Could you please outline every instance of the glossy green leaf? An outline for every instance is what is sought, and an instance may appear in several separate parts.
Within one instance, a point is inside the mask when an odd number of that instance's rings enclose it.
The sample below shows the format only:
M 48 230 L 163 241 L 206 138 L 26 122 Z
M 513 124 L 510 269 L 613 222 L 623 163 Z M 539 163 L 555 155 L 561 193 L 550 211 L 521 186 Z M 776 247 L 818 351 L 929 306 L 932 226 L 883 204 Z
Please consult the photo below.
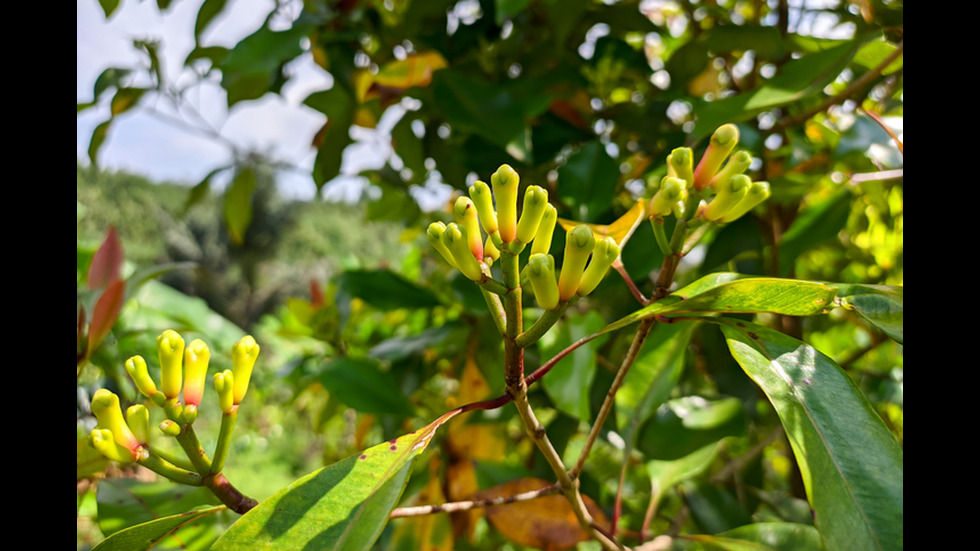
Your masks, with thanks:
M 410 281 L 398 274 L 389 270 L 347 270 L 338 277 L 338 294 L 359 298 L 377 308 L 384 310 L 391 310 L 401 308 L 429 308 L 441 304 L 433 292 Z
M 541 384 L 558 409 L 582 421 L 591 420 L 590 401 L 590 393 L 596 370 L 596 353 L 600 344 L 597 340 L 592 342 L 573 351 L 571 355 L 555 366 L 549 376 L 542 379 Z M 566 322 L 555 325 L 540 341 L 542 357 L 551 357 L 579 339 L 600 330 L 605 325 L 600 315 L 593 310 L 584 315 L 573 315 L 568 317 Z
M 815 523 L 829 550 L 872 549 L 902 549 L 904 512 L 903 491 L 903 452 L 871 404 L 837 364 L 805 343 L 764 327 L 741 321 L 724 320 L 721 327 L 733 355 L 745 371 L 761 388 L 775 407 L 793 449 L 815 517 Z
M 215 527 L 215 515 L 228 509 L 223 506 L 195 510 L 150 521 L 115 532 L 94 547 L 92 551 L 130 551 L 178 549 L 187 550 L 206 550 L 219 535 Z
M 678 322 L 657 326 L 648 337 L 615 398 L 617 413 L 620 417 L 620 426 L 625 431 L 627 426 L 643 422 L 667 399 L 679 380 L 684 364 L 684 355 L 696 323 Z
M 147 483 L 133 479 L 109 478 L 99 482 L 97 495 L 99 528 L 107 537 L 125 529 L 165 517 L 182 514 L 197 507 L 221 505 L 216 497 L 208 490 L 202 487 L 197 488 L 178 485 L 169 481 Z
M 830 198 L 807 209 L 802 212 L 783 235 L 779 245 L 779 268 L 781 276 L 788 276 L 791 272 L 797 259 L 801 254 L 814 247 L 831 239 L 835 239 L 838 234 L 846 225 L 851 206 L 852 195 L 849 191 L 844 190 Z
M 840 302 L 843 307 L 854 310 L 865 319 L 897 342 L 904 344 L 903 328 L 904 324 L 903 305 L 904 289 L 900 286 L 866 285 L 840 285 Z
M 397 504 L 405 488 L 414 462 L 427 446 L 438 428 L 458 413 L 455 409 L 421 429 L 388 442 L 383 443 L 301 478 L 262 503 L 239 519 L 211 548 L 215 551 L 227 551 L 273 549 L 280 551 L 322 549 L 349 551 L 370 549 L 387 523 L 389 515 Z
M 708 550 L 719 551 L 821 551 L 825 549 L 820 539 L 819 533 L 813 526 L 783 522 L 764 522 L 749 524 L 715 535 L 686 535 L 675 541 L 678 551 Z
M 673 459 L 656 459 L 646 462 L 646 469 L 651 481 L 651 499 L 658 502 L 662 499 L 663 495 L 672 488 L 685 480 L 695 477 L 704 472 L 715 458 L 721 440 L 706 445 L 686 455 Z
M 751 91 L 706 103 L 697 110 L 697 121 L 692 137 L 697 139 L 708 135 L 721 125 L 730 122 L 738 122 L 750 119 L 763 111 L 791 103 L 812 94 L 821 92 L 823 88 L 837 77 L 856 52 L 861 42 L 856 40 L 843 42 L 825 50 L 807 54 L 784 65 L 780 74 L 767 81 L 761 86 Z
M 558 170 L 558 196 L 572 207 L 575 220 L 594 221 L 599 214 L 608 208 L 619 181 L 619 167 L 616 161 L 608 155 L 603 145 L 596 139 L 582 146 L 579 150 L 569 157 L 568 161 Z
M 673 399 L 659 409 L 656 415 L 646 423 L 637 438 L 637 448 L 644 452 L 649 459 L 675 460 L 693 453 L 726 437 L 744 435 L 747 422 L 740 399 L 734 398 L 725 398 L 717 400 L 709 400 L 696 396 Z
M 402 393 L 397 381 L 387 372 L 381 370 L 378 363 L 369 359 L 347 358 L 338 358 L 327 362 L 321 369 L 318 378 L 324 387 L 342 402 L 360 412 L 369 413 L 407 416 L 413 414 L 413 407 Z
M 830 284 L 801 280 L 749 277 L 732 273 L 716 273 L 707 276 L 673 293 L 664 299 L 641 309 L 603 328 L 602 333 L 621 328 L 645 318 L 656 315 L 732 313 L 758 313 L 765 312 L 798 316 L 813 315 L 823 312 L 832 305 L 838 289 Z
M 252 220 L 252 197 L 255 187 L 255 173 L 251 168 L 242 167 L 235 176 L 231 184 L 224 194 L 224 216 L 229 234 L 233 242 L 240 245 L 244 242 L 245 234 Z

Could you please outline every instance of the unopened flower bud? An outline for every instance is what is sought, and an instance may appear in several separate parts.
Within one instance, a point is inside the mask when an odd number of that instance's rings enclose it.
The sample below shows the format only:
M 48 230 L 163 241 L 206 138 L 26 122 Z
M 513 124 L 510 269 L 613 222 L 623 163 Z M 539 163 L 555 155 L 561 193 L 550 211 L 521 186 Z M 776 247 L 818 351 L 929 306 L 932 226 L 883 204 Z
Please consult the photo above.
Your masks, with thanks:
M 523 205 L 523 209 L 517 227 L 517 240 L 521 243 L 529 243 L 534 239 L 547 206 L 548 204 L 548 193 L 543 187 L 531 185 L 526 190 Z
M 446 229 L 446 225 L 442 222 L 432 222 L 427 229 L 427 238 L 430 243 L 451 266 L 456 268 L 457 264 L 451 253 L 442 240 L 442 236 Z
M 576 294 L 589 256 L 595 245 L 595 238 L 590 228 L 585 225 L 578 225 L 566 234 L 566 240 L 562 267 L 558 282 L 560 301 L 568 301 Z
M 163 405 L 166 397 L 157 388 L 153 380 L 149 375 L 147 365 L 143 357 L 137 355 L 130 358 L 125 362 L 125 368 L 140 393 L 149 398 L 159 405 Z
M 184 339 L 175 331 L 166 329 L 157 339 L 157 344 L 161 373 L 161 390 L 169 401 L 175 398 L 180 394 L 182 383 L 182 363 L 184 348 Z
M 182 430 L 181 426 L 177 423 L 169 419 L 168 419 L 160 423 L 159 428 L 164 434 L 168 436 L 175 437 L 179 435 Z
M 694 172 L 694 186 L 698 191 L 706 187 L 738 142 L 739 136 L 738 128 L 733 124 L 725 124 L 717 129 L 710 139 L 709 144 Z
M 517 205 L 519 185 L 519 176 L 515 170 L 508 165 L 504 164 L 491 176 L 492 189 L 496 202 L 498 230 L 504 243 L 510 243 L 516 238 L 517 226 Z
M 455 201 L 453 213 L 456 222 L 460 227 L 465 228 L 465 233 L 467 237 L 467 244 L 471 253 L 476 259 L 481 260 L 484 258 L 483 244 L 480 228 L 479 218 L 473 202 L 470 198 L 462 196 Z
M 258 355 L 260 351 L 260 347 L 252 336 L 247 335 L 233 345 L 232 353 L 234 380 L 234 402 L 237 406 L 242 401 L 247 391 L 252 371 Z
M 694 181 L 693 168 L 693 153 L 691 149 L 686 147 L 680 147 L 673 150 L 667 157 L 668 172 L 668 176 L 681 179 L 686 183 L 686 187 L 692 186 Z
M 206 343 L 199 339 L 195 339 L 185 348 L 184 359 L 184 378 L 183 399 L 185 404 L 196 406 L 201 403 L 204 390 L 206 377 L 210 356 L 210 352 Z
M 477 282 L 483 278 L 483 274 L 480 262 L 471 254 L 464 228 L 454 223 L 450 223 L 446 228 L 441 237 L 443 243 L 452 256 L 458 269 L 469 279 Z
M 88 442 L 104 456 L 110 460 L 125 464 L 135 462 L 138 456 L 131 450 L 117 443 L 111 430 L 107 429 L 95 428 L 89 435 Z
M 98 421 L 99 427 L 109 430 L 117 443 L 128 450 L 136 450 L 140 444 L 124 419 L 118 396 L 107 389 L 98 389 L 91 399 L 91 409 Z
M 557 221 L 557 209 L 549 202 L 545 207 L 542 217 L 532 243 L 531 254 L 548 254 L 550 250 L 554 231 Z
M 127 408 L 126 415 L 126 422 L 137 441 L 142 445 L 146 445 L 149 441 L 149 434 L 150 430 L 149 419 L 149 411 L 143 404 L 136 404 Z
M 710 181 L 707 187 L 712 187 L 716 188 L 734 176 L 743 173 L 748 169 L 752 162 L 751 155 L 745 151 L 738 151 L 729 158 L 724 167 L 720 169 Z
M 222 412 L 226 414 L 231 412 L 234 406 L 234 378 L 232 370 L 225 370 L 215 374 L 213 379 L 215 390 L 218 396 L 219 406 Z
M 528 261 L 527 272 L 538 305 L 545 310 L 551 310 L 557 307 L 559 300 L 558 284 L 556 278 L 554 258 L 550 254 L 532 253 Z
M 607 236 L 596 242 L 590 262 L 583 275 L 577 291 L 578 296 L 585 296 L 589 294 L 597 287 L 619 255 L 620 249 L 618 245 L 612 237 Z
M 752 181 L 746 194 L 731 210 L 718 220 L 725 223 L 733 221 L 739 218 L 764 201 L 770 196 L 770 187 L 768 182 L 762 181 Z
M 484 261 L 487 265 L 491 265 L 492 261 L 498 260 L 500 256 L 500 252 L 491 236 L 488 236 L 485 242 L 484 247 Z
M 717 221 L 727 214 L 744 198 L 748 191 L 751 181 L 748 176 L 742 175 L 736 175 L 718 188 L 717 193 L 710 203 L 703 210 L 703 217 L 708 220 Z
M 648 208 L 650 216 L 655 217 L 668 215 L 676 204 L 686 200 L 687 196 L 687 190 L 684 180 L 676 177 L 667 176 L 662 179 L 659 189 L 650 200 Z
M 469 189 L 469 195 L 473 202 L 478 214 L 480 222 L 485 232 L 489 235 L 496 233 L 498 228 L 497 216 L 493 204 L 493 195 L 489 185 L 482 181 L 476 181 Z

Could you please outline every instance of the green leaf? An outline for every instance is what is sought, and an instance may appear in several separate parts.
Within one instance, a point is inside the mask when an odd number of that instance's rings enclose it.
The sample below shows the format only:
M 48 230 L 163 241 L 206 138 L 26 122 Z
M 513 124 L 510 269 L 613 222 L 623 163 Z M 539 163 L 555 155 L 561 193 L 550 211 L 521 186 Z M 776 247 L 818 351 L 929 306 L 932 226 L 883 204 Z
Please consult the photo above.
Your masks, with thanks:
M 113 119 L 111 118 L 99 124 L 93 131 L 89 146 L 87 152 L 91 163 L 94 167 L 98 165 L 97 158 L 99 149 L 101 148 L 106 138 Z
M 729 273 L 716 273 L 704 277 L 664 299 L 641 309 L 603 328 L 603 333 L 621 328 L 645 318 L 656 315 L 734 313 L 759 313 L 766 312 L 786 315 L 803 316 L 821 313 L 831 306 L 837 293 L 837 288 L 825 283 L 800 280 L 772 278 L 758 278 Z
M 597 366 L 596 358 L 599 342 L 593 341 L 587 345 L 579 347 L 567 358 L 553 367 L 550 376 L 542 379 L 541 384 L 558 409 L 582 421 L 591 420 L 590 403 L 590 393 Z M 591 311 L 586 314 L 569 316 L 566 322 L 555 325 L 541 340 L 542 357 L 552 357 L 580 338 L 599 331 L 605 323 L 597 312 Z
M 119 88 L 122 82 L 131 72 L 130 69 L 111 67 L 104 70 L 96 79 L 93 90 L 93 99 L 98 100 L 101 96 L 103 92 L 112 87 Z
M 746 426 L 746 419 L 740 399 L 734 398 L 725 398 L 717 400 L 709 400 L 696 396 L 673 399 L 659 409 L 656 416 L 646 423 L 638 436 L 637 448 L 644 452 L 647 458 L 665 460 L 678 460 L 726 437 L 744 435 Z
M 147 89 L 139 88 L 126 87 L 122 88 L 118 88 L 110 103 L 110 113 L 114 117 L 126 112 L 137 104 L 142 96 L 146 93 Z
M 200 41 L 201 34 L 203 33 L 214 18 L 219 15 L 226 5 L 227 0 L 205 0 L 201 6 L 198 12 L 194 27 L 194 37 L 196 42 Z
M 852 309 L 897 342 L 904 344 L 903 334 L 904 318 L 903 312 L 904 294 L 903 287 L 899 286 L 867 285 L 840 285 L 840 304 L 845 308 Z
M 615 160 L 607 154 L 602 144 L 596 139 L 582 146 L 558 171 L 558 196 L 564 201 L 570 204 L 576 219 L 586 221 L 593 220 L 609 207 L 619 180 L 619 167 Z
M 718 533 L 751 523 L 750 513 L 731 491 L 721 486 L 702 480 L 688 480 L 681 484 L 681 489 L 685 503 L 690 510 L 691 515 L 696 524 L 704 531 L 710 533 Z
M 119 0 L 99 0 L 99 3 L 103 10 L 106 18 L 109 18 L 114 12 L 117 8 L 119 4 Z
M 210 506 L 219 505 L 217 498 L 208 490 L 202 487 L 194 488 L 180 485 L 167 481 L 148 483 L 138 481 L 134 479 L 111 478 L 99 481 L 97 496 L 99 527 L 105 536 L 110 536 L 122 530 L 164 517 L 185 513 L 193 508 L 206 505 Z
M 318 153 L 314 162 L 313 177 L 318 189 L 337 176 L 341 171 L 344 149 L 353 141 L 350 135 L 350 128 L 353 122 L 356 109 L 355 100 L 349 91 L 342 87 L 336 85 L 328 90 L 315 92 L 304 100 L 304 104 L 326 115 L 327 121 L 318 133 L 314 141 Z
M 400 275 L 389 270 L 349 270 L 340 275 L 338 279 L 338 294 L 342 293 L 353 298 L 359 298 L 377 308 L 384 310 L 392 310 L 402 308 L 429 308 L 439 305 L 440 302 L 433 292 L 406 279 Z
M 339 358 L 327 362 L 322 368 L 319 374 L 320 383 L 340 401 L 360 412 L 369 413 L 408 416 L 414 413 L 412 406 L 401 391 L 397 381 L 387 372 L 382 371 L 378 363 L 369 359 L 347 358 Z
M 267 92 L 278 92 L 286 78 L 283 72 L 284 65 L 304 53 L 301 41 L 308 33 L 308 25 L 297 22 L 292 28 L 276 32 L 264 26 L 240 41 L 235 46 L 221 62 L 222 86 L 227 92 L 227 102 L 229 107 L 241 101 L 259 98 Z
M 684 365 L 684 354 L 696 323 L 678 322 L 657 327 L 649 336 L 615 397 L 617 414 L 621 416 L 620 426 L 625 432 L 627 425 L 644 422 L 667 399 L 677 383 Z
M 245 234 L 252 220 L 252 197 L 255 187 L 255 173 L 250 167 L 241 167 L 224 195 L 224 217 L 230 237 L 235 244 L 241 245 L 244 241 Z
M 804 210 L 783 235 L 779 245 L 779 272 L 782 277 L 790 274 L 797 258 L 806 251 L 826 241 L 836 238 L 841 229 L 845 227 L 850 211 L 851 193 L 845 190 L 827 200 Z
M 823 87 L 833 81 L 846 66 L 861 44 L 862 40 L 852 40 L 843 42 L 826 50 L 808 54 L 792 61 L 783 66 L 780 74 L 767 81 L 755 90 L 706 103 L 696 110 L 697 120 L 691 139 L 695 140 L 708 135 L 721 125 L 730 122 L 738 122 L 751 119 L 761 112 L 788 104 L 822 91 Z
M 424 451 L 438 428 L 460 411 L 453 410 L 422 429 L 376 446 L 301 478 L 272 497 L 264 501 L 237 521 L 211 548 L 215 551 L 236 551 L 242 549 L 275 549 L 281 551 L 319 549 L 339 551 L 369 550 L 379 536 L 404 490 L 416 458 Z
M 902 549 L 904 516 L 903 493 L 903 452 L 871 404 L 836 363 L 805 343 L 764 327 L 740 321 L 722 320 L 722 329 L 732 354 L 748 375 L 760 386 L 774 406 L 786 432 L 801 471 L 808 498 L 815 514 L 815 523 L 829 550 L 870 549 Z
M 196 510 L 157 519 L 115 532 L 94 547 L 92 551 L 125 551 L 174 549 L 195 550 L 206 550 L 218 535 L 215 529 L 215 515 L 228 509 L 221 506 Z M 172 537 L 175 541 L 167 541 Z
M 716 545 L 722 549 L 764 549 L 768 551 L 820 551 L 824 549 L 819 532 L 812 526 L 786 522 L 765 522 L 746 525 L 724 532 L 716 536 L 697 536 L 691 539 Z M 758 544 L 750 547 L 745 547 L 745 543 Z M 732 545 L 741 543 L 741 548 Z

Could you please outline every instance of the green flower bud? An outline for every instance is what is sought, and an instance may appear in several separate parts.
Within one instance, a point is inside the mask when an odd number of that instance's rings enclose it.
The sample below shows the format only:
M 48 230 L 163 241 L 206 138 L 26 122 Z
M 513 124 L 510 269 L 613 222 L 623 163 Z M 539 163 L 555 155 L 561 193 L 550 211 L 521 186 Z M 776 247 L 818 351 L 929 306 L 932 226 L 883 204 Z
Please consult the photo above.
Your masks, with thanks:
M 529 243 L 534 239 L 547 206 L 548 204 L 548 193 L 543 187 L 531 185 L 527 188 L 525 194 L 522 212 L 517 227 L 517 241 L 521 243 Z
M 127 372 L 130 376 L 134 383 L 140 393 L 154 401 L 158 405 L 162 405 L 165 401 L 165 396 L 157 388 L 153 380 L 149 375 L 147 365 L 143 357 L 137 355 L 130 358 L 124 364 Z
M 222 412 L 226 414 L 230 413 L 235 406 L 234 399 L 234 376 L 232 370 L 226 370 L 215 374 L 213 380 L 215 389 L 218 396 L 219 406 Z
M 446 225 L 442 222 L 434 222 L 427 228 L 427 238 L 430 243 L 453 268 L 458 268 L 453 256 L 442 240 L 442 236 L 446 229 Z
M 673 150 L 667 157 L 668 172 L 668 176 L 680 179 L 686 183 L 686 187 L 692 186 L 694 181 L 693 164 L 693 153 L 691 149 L 686 147 L 681 147 Z
M 738 142 L 739 136 L 738 128 L 733 124 L 727 124 L 718 128 L 711 137 L 707 148 L 694 172 L 694 188 L 700 191 L 706 187 Z
M 182 430 L 181 426 L 177 423 L 169 419 L 168 419 L 160 423 L 159 428 L 164 434 L 168 436 L 175 437 L 179 435 Z
M 497 216 L 493 206 L 493 195 L 489 185 L 482 181 L 476 181 L 469 189 L 469 194 L 477 211 L 482 226 L 484 230 L 488 235 L 492 235 L 498 231 L 498 227 Z
M 686 200 L 688 194 L 684 180 L 676 177 L 665 176 L 661 182 L 659 189 L 651 199 L 648 205 L 649 213 L 651 217 L 656 217 L 669 215 L 675 205 Z
M 252 371 L 258 355 L 260 351 L 260 347 L 252 336 L 247 335 L 234 344 L 232 350 L 232 355 L 234 379 L 234 402 L 236 405 L 241 403 L 247 391 Z
M 465 230 L 468 245 L 471 253 L 476 259 L 481 261 L 484 257 L 483 244 L 480 228 L 479 218 L 473 202 L 470 198 L 462 196 L 455 201 L 453 212 L 456 223 Z
M 121 446 L 131 451 L 135 450 L 141 445 L 124 420 L 118 396 L 107 389 L 98 389 L 91 399 L 91 409 L 98 421 L 99 427 L 109 430 L 117 443 Z
M 510 243 L 516 238 L 517 224 L 517 204 L 519 185 L 519 176 L 513 168 L 508 165 L 504 164 L 491 176 L 491 183 L 496 202 L 498 230 L 504 243 Z
M 578 296 L 585 296 L 589 294 L 597 287 L 619 255 L 620 249 L 618 245 L 612 237 L 607 236 L 596 242 L 590 262 L 583 275 L 577 291 Z
M 449 251 L 454 259 L 457 267 L 467 278 L 476 281 L 482 280 L 483 276 L 482 268 L 479 261 L 472 254 L 468 246 L 468 241 L 465 232 L 465 228 L 461 227 L 454 223 L 450 223 L 446 228 L 442 235 L 442 242 Z
M 199 339 L 195 339 L 185 348 L 184 359 L 184 378 L 183 399 L 185 404 L 196 406 L 200 404 L 202 399 L 210 356 L 210 352 L 206 343 Z
M 104 456 L 110 460 L 125 464 L 135 462 L 140 456 L 142 452 L 135 452 L 117 443 L 111 430 L 96 428 L 89 435 L 88 442 Z
M 589 256 L 595 245 L 595 239 L 591 229 L 585 225 L 578 225 L 566 234 L 566 241 L 562 267 L 558 282 L 560 301 L 568 301 L 576 294 Z
M 713 221 L 717 221 L 731 211 L 746 195 L 750 186 L 751 182 L 748 176 L 741 174 L 731 178 L 724 184 L 720 186 L 715 197 L 712 200 L 703 210 L 702 214 L 705 219 Z
M 716 188 L 726 182 L 735 175 L 744 173 L 749 167 L 752 161 L 749 153 L 745 151 L 738 151 L 730 157 L 723 168 L 716 173 L 707 186 Z
M 550 251 L 553 235 L 557 220 L 557 209 L 551 204 L 547 202 L 536 233 L 533 239 L 532 245 L 531 254 L 548 254 Z
M 137 404 L 127 408 L 126 415 L 126 421 L 127 425 L 131 430 L 135 438 L 142 445 L 146 445 L 149 441 L 149 434 L 150 430 L 149 419 L 149 410 L 141 404 Z
M 725 223 L 733 221 L 739 218 L 764 201 L 770 196 L 770 186 L 768 182 L 762 181 L 752 181 L 746 194 L 731 210 L 718 220 Z
M 488 265 L 490 265 L 492 261 L 498 260 L 500 256 L 500 252 L 491 236 L 488 236 L 484 245 L 484 262 Z
M 157 339 L 157 345 L 161 370 L 161 388 L 168 401 L 175 398 L 180 394 L 182 383 L 182 363 L 184 347 L 184 339 L 175 331 L 166 329 Z
M 527 273 L 538 305 L 545 310 L 551 310 L 557 307 L 559 303 L 559 292 L 556 278 L 554 258 L 550 254 L 532 253 L 527 263 Z

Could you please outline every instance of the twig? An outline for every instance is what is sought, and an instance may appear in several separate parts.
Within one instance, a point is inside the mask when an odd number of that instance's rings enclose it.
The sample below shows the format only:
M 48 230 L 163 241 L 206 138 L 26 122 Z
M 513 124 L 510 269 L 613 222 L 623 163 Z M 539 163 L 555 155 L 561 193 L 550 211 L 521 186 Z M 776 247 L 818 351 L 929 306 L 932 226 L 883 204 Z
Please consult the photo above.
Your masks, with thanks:
M 531 500 L 560 493 L 561 489 L 557 482 L 539 489 L 506 496 L 501 496 L 467 501 L 451 502 L 435 505 L 428 505 L 398 508 L 392 511 L 389 518 L 399 518 L 441 513 L 449 513 Z

